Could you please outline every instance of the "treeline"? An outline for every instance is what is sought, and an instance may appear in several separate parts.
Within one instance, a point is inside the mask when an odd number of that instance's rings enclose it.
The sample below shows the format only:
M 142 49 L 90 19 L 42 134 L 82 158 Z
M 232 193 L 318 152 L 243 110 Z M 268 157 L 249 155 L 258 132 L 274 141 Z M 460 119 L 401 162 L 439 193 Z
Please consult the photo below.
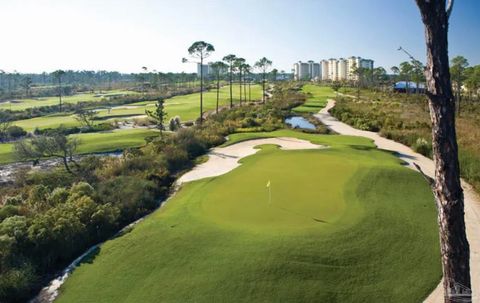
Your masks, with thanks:
M 70 172 L 61 166 L 49 171 L 29 173 L 23 171 L 18 172 L 14 183 L 0 187 L 1 206 L 0 211 L 0 302 L 22 302 L 28 300 L 47 282 L 51 275 L 64 267 L 89 247 L 114 235 L 118 230 L 155 209 L 169 193 L 176 177 L 194 164 L 196 157 L 205 154 L 210 147 L 223 143 L 226 135 L 240 129 L 247 130 L 270 131 L 283 126 L 283 120 L 289 113 L 291 108 L 300 104 L 305 100 L 303 95 L 290 87 L 278 87 L 274 97 L 266 105 L 253 104 L 235 107 L 210 116 L 200 125 L 155 137 L 143 148 L 125 151 L 121 158 L 89 157 L 73 165 Z
M 146 70 L 140 73 L 135 73 L 125 74 L 117 72 L 99 71 L 87 71 L 59 70 L 51 73 L 31 74 L 23 74 L 16 72 L 7 72 L 0 69 L 0 100 L 14 98 L 56 96 L 62 91 L 62 95 L 70 95 L 77 92 L 83 92 L 96 90 L 100 90 L 132 88 L 144 91 L 150 89 L 154 88 L 158 90 L 165 87 L 194 86 L 198 75 L 190 73 L 175 73 L 149 72 Z

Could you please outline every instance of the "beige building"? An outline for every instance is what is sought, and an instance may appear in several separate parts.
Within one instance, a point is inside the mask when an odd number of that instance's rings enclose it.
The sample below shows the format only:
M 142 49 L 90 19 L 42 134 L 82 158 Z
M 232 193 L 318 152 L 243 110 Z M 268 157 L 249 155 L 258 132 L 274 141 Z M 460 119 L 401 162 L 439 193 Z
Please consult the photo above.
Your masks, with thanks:
M 319 79 L 324 81 L 328 80 L 332 81 L 357 80 L 358 76 L 354 73 L 357 68 L 372 69 L 374 68 L 374 61 L 370 59 L 364 59 L 360 57 L 352 56 L 346 59 L 342 58 L 339 59 L 331 58 L 327 60 L 321 60 L 319 64 L 309 60 L 307 64 L 300 61 L 294 64 L 294 75 L 296 80 L 314 80 Z
M 301 61 L 294 63 L 293 69 L 294 77 L 295 80 L 317 80 L 320 78 L 321 72 L 321 68 L 320 64 L 311 60 L 306 63 L 305 63 Z
M 347 79 L 347 75 L 348 69 L 347 70 L 348 65 L 348 61 L 343 58 L 341 58 L 337 61 L 338 69 L 338 79 L 336 80 L 345 80 Z
M 299 80 L 303 80 L 308 79 L 310 78 L 309 73 L 309 65 L 308 63 L 304 63 L 300 61 L 294 64 L 294 79 L 298 81 Z
M 328 60 L 329 70 L 329 80 L 336 81 L 338 80 L 338 60 L 333 58 L 332 58 Z

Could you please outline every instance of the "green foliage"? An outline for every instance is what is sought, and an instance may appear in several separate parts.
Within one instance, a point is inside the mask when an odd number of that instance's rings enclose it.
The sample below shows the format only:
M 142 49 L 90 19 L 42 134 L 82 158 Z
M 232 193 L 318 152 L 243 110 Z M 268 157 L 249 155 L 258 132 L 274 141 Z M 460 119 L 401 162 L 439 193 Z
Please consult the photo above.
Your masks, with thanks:
M 24 129 L 18 126 L 14 125 L 10 126 L 6 129 L 6 134 L 8 137 L 9 138 L 13 139 L 17 139 L 26 135 L 27 133 Z
M 145 111 L 148 116 L 155 121 L 157 128 L 160 132 L 160 135 L 162 135 L 165 128 L 164 126 L 167 115 L 164 104 L 165 103 L 163 99 L 158 99 L 156 104 L 155 102 L 155 110 L 147 110 Z
M 176 116 L 176 117 L 170 119 L 168 125 L 169 123 L 169 130 L 171 131 L 175 131 L 182 127 L 181 126 L 180 117 Z
M 428 157 L 431 157 L 432 155 L 432 146 L 430 142 L 423 138 L 418 138 L 415 143 L 412 147 L 414 151 Z

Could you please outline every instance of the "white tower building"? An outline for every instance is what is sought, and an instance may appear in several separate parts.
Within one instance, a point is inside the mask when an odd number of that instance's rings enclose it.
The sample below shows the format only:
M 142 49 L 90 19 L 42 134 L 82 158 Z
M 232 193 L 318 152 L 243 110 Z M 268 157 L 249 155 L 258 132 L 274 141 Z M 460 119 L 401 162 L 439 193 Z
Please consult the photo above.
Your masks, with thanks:
M 341 81 L 342 80 L 346 80 L 347 78 L 347 60 L 343 59 L 345 58 L 340 58 L 338 61 L 338 75 L 337 80 Z
M 320 62 L 321 66 L 321 80 L 328 80 L 329 78 L 329 62 L 327 60 L 323 60 Z

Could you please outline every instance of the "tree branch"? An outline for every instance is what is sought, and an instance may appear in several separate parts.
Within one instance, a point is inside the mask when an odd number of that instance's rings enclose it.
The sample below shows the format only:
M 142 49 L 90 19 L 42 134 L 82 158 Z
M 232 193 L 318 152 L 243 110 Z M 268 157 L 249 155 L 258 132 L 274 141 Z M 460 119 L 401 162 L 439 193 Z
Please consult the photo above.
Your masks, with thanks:
M 448 2 L 446 10 L 447 18 L 449 18 L 451 14 L 453 8 L 454 0 L 448 0 Z
M 434 179 L 425 174 L 418 164 L 416 163 L 412 163 L 419 172 L 425 179 L 431 187 L 434 187 L 435 182 Z

